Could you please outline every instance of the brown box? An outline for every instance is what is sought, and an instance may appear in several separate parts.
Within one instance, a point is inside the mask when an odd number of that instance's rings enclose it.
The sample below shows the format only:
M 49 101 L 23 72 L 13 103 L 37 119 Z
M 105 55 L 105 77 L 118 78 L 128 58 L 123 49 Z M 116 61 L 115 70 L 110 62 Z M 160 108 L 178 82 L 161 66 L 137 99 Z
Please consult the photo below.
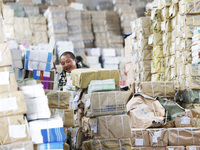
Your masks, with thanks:
M 26 142 L 19 142 L 6 145 L 0 145 L 0 149 L 3 150 L 33 150 L 33 145 L 32 141 L 28 141 Z
M 156 147 L 163 146 L 167 146 L 168 144 L 168 134 L 167 129 L 163 128 L 159 128 L 161 129 L 147 129 L 147 130 L 149 133 L 150 146 Z
M 17 83 L 16 83 L 14 71 L 12 67 L 0 67 L 0 80 L 1 78 L 0 85 L 0 93 L 4 93 L 17 91 Z
M 125 114 L 126 112 L 126 104 L 130 97 L 131 93 L 130 91 L 112 91 L 108 92 L 98 92 L 87 94 L 84 96 L 83 101 L 85 104 L 85 109 L 84 109 L 86 118 L 87 117 L 93 117 L 105 115 L 116 115 Z
M 183 146 L 168 146 L 167 145 L 166 150 L 185 150 L 185 147 Z
M 200 128 L 169 128 L 168 130 L 169 142 L 169 146 L 183 146 L 196 145 L 200 145 L 199 135 L 200 133 Z
M 27 123 L 23 115 L 19 115 L 17 116 L 13 116 L 0 118 L 0 130 L 1 128 L 0 137 L 0 143 L 4 145 L 18 142 L 23 142 L 28 141 L 30 140 L 27 127 Z
M 131 150 L 131 146 L 130 139 L 106 139 L 104 140 L 91 140 L 83 142 L 83 149 L 85 150 L 89 150 L 104 149 L 114 149 L 112 150 L 116 149 L 116 150 L 118 149 Z
M 136 129 L 132 128 L 131 131 L 132 135 L 131 137 L 131 141 L 132 147 L 148 147 L 150 146 L 149 135 L 147 130 L 145 129 Z
M 73 70 L 71 74 L 73 83 L 73 85 L 78 87 L 81 88 L 87 88 L 91 80 L 100 80 L 111 79 L 115 79 L 115 84 L 118 85 L 119 85 L 119 77 L 120 75 L 119 70 L 114 70 L 98 69 L 77 69 Z
M 64 126 L 68 128 L 69 128 L 74 126 L 74 110 L 72 109 L 62 109 L 50 108 L 51 113 L 52 117 L 54 115 L 58 115 L 62 118 Z
M 131 147 L 131 150 L 166 150 L 165 147 Z
M 0 53 L 0 67 L 12 65 L 12 58 L 11 51 L 7 43 L 0 43 L 0 48 L 1 46 Z
M 48 104 L 50 108 L 57 108 L 64 109 L 68 109 L 69 105 L 70 97 L 70 92 L 55 91 L 49 90 L 45 90 L 45 95 L 47 96 L 48 100 Z
M 186 146 L 186 150 L 199 150 L 200 148 L 200 146 Z
M 191 110 L 187 109 L 185 109 L 185 114 L 182 116 L 177 116 L 176 120 L 175 121 L 175 126 L 178 127 L 194 127 L 194 123 L 193 116 Z
M 24 94 L 20 91 L 15 91 L 17 92 L 4 93 L 0 94 L 0 117 L 2 117 L 14 115 L 21 115 L 26 114 L 27 110 L 26 99 L 25 101 Z

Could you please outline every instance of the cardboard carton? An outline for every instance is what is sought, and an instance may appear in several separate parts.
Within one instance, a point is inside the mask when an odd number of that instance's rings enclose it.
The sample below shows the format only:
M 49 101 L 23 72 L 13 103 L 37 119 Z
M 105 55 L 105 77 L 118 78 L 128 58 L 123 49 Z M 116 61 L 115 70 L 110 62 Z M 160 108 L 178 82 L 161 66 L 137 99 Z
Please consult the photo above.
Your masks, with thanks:
M 12 58 L 11 51 L 7 43 L 0 43 L 1 48 L 0 51 L 0 67 L 12 65 Z
M 132 135 L 131 137 L 131 141 L 132 147 L 149 147 L 150 145 L 149 137 L 148 133 L 149 134 L 147 130 L 143 129 L 136 129 L 132 128 L 131 131 Z
M 0 148 L 1 150 L 5 150 L 3 149 L 7 150 L 18 149 L 29 150 L 33 150 L 33 145 L 32 141 L 29 141 L 25 142 L 19 142 L 6 145 L 1 145 Z

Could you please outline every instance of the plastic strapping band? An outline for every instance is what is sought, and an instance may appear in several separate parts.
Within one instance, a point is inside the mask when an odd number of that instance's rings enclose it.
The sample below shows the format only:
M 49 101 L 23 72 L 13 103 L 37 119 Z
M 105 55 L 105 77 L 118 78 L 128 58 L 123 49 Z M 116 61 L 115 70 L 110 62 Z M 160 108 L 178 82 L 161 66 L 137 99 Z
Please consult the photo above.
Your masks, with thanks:
M 143 130 L 141 130 L 142 135 L 143 139 L 143 145 L 145 145 L 145 142 Z
M 58 108 L 60 108 L 60 99 L 61 101 L 60 96 L 60 92 L 58 92 Z
M 165 89 L 164 93 L 165 92 L 164 96 L 166 97 L 166 82 L 164 82 L 164 91 Z
M 193 129 L 191 129 L 193 141 L 193 145 L 195 145 L 194 134 Z
M 193 21 L 193 25 L 194 25 L 195 19 L 193 15 L 192 17 Z
M 166 116 L 164 125 L 165 124 L 167 123 L 167 119 L 168 111 L 166 111 Z
M 119 140 L 120 150 L 122 150 L 121 141 L 122 140 Z
M 117 102 L 116 91 L 115 92 L 115 101 L 116 111 L 116 115 L 117 113 Z
M 124 127 L 123 116 L 121 114 L 121 121 L 122 125 L 123 137 L 124 135 Z
M 62 117 L 63 121 L 64 123 L 65 121 L 65 117 L 66 119 L 65 114 L 65 109 L 62 109 L 62 115 L 63 119 Z
M 154 111 L 155 116 L 157 117 L 157 115 L 153 104 L 152 102 L 152 107 Z
M 48 142 L 47 145 L 47 149 L 50 150 L 52 150 L 50 148 L 50 144 Z
M 10 119 L 11 118 L 7 117 L 8 125 L 9 123 L 8 129 L 10 125 Z M 11 143 L 13 143 L 13 139 L 14 138 L 10 137 L 11 141 Z
M 163 147 L 164 145 L 163 144 L 163 140 L 161 141 L 162 145 Z M 162 134 L 161 128 L 160 131 Z
M 47 123 L 46 122 L 47 126 L 47 132 L 48 138 L 48 142 L 52 142 L 50 140 L 49 129 L 48 124 L 48 120 L 46 121 Z
M 99 140 L 98 139 L 100 148 L 102 150 L 101 141 Z
M 100 114 L 101 116 L 101 108 L 100 97 L 100 93 L 98 92 L 99 104 Z
M 177 128 L 178 138 L 178 147 L 179 145 L 179 128 Z
M 108 126 L 107 117 L 105 115 L 106 124 L 107 132 L 108 137 L 109 139 L 109 135 Z
M 137 136 L 136 131 L 134 129 L 135 138 L 136 140 Z
M 154 93 L 153 82 L 151 82 L 152 92 L 153 97 L 154 97 Z

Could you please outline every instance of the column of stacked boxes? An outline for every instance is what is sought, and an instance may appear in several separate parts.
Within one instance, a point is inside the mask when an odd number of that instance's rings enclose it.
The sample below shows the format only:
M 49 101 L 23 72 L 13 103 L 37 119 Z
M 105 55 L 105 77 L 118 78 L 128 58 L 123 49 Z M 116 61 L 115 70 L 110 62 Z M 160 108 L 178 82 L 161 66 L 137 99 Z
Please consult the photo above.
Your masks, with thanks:
M 97 12 L 92 12 L 92 20 L 93 30 L 95 37 L 95 45 L 96 47 L 105 48 L 123 48 L 123 39 L 121 35 L 120 22 L 118 14 L 116 12 L 108 11 L 99 11 Z
M 150 46 L 148 44 L 148 38 L 150 34 L 150 18 L 148 17 L 142 17 L 132 22 L 132 40 L 134 44 L 133 45 L 132 57 L 132 61 L 134 61 L 135 69 L 134 71 L 136 72 L 135 79 L 136 82 L 149 81 L 151 80 L 151 68 L 152 50 Z
M 44 16 L 47 18 L 48 24 L 48 36 L 49 38 L 54 37 L 55 41 L 67 41 L 68 39 L 68 31 L 67 22 L 65 18 L 66 18 L 66 9 L 62 7 L 49 7 L 45 12 Z
M 78 115 L 79 124 L 82 134 L 86 138 L 87 136 L 87 141 L 82 142 L 82 149 L 88 149 L 107 148 L 107 149 L 116 148 L 120 147 L 126 149 L 130 149 L 131 147 L 129 138 L 131 137 L 131 132 L 130 128 L 129 119 L 127 115 L 125 115 L 126 111 L 125 105 L 129 99 L 131 92 L 123 91 L 119 91 L 115 90 L 115 91 L 90 92 L 92 81 L 96 80 L 101 83 L 101 87 L 105 79 L 114 79 L 114 86 L 119 85 L 119 70 L 91 69 L 78 69 L 72 71 L 72 78 L 73 84 L 79 88 L 84 89 L 88 88 L 88 92 L 83 94 L 82 98 L 79 101 L 80 105 L 79 106 L 80 115 Z M 76 139 L 77 140 L 79 139 L 77 134 Z M 80 138 L 80 131 L 79 136 Z M 97 144 L 90 144 L 95 143 Z
M 17 91 L 17 84 L 15 78 L 13 69 L 11 65 L 12 65 L 11 51 L 10 50 L 6 42 L 5 43 L 5 38 L 3 32 L 5 32 L 3 28 L 1 26 L 0 29 L 0 40 L 2 47 L 1 45 L 0 54 L 0 81 L 0 115 L 0 144 L 1 142 L 0 149 L 12 148 L 11 149 L 21 148 L 27 150 L 33 150 L 33 145 L 30 139 L 27 126 L 27 122 L 24 116 L 24 115 L 27 111 L 26 101 L 25 100 L 24 95 L 21 91 Z M 3 22 L 2 17 L 1 19 L 1 25 Z M 3 46 L 3 45 L 7 45 L 7 46 Z
M 119 15 L 120 17 L 121 26 L 123 35 L 124 34 L 126 34 L 131 32 L 131 26 L 130 21 L 137 19 L 137 15 L 135 10 L 134 7 L 135 6 L 130 6 L 130 0 L 125 1 L 117 0 L 112 2 L 114 3 L 115 6 L 114 9 Z

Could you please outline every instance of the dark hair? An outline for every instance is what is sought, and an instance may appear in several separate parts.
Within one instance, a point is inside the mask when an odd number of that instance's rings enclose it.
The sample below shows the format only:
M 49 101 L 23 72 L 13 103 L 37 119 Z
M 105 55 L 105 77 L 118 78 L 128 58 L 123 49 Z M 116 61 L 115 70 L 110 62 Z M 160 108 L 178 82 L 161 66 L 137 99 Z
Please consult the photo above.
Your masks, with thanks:
M 76 56 L 77 61 L 78 61 L 82 62 L 83 60 L 81 56 Z
M 61 57 L 66 55 L 70 55 L 70 57 L 74 60 L 75 59 L 75 55 L 71 52 L 69 51 L 65 51 L 67 52 L 62 53 L 60 57 L 61 59 Z

